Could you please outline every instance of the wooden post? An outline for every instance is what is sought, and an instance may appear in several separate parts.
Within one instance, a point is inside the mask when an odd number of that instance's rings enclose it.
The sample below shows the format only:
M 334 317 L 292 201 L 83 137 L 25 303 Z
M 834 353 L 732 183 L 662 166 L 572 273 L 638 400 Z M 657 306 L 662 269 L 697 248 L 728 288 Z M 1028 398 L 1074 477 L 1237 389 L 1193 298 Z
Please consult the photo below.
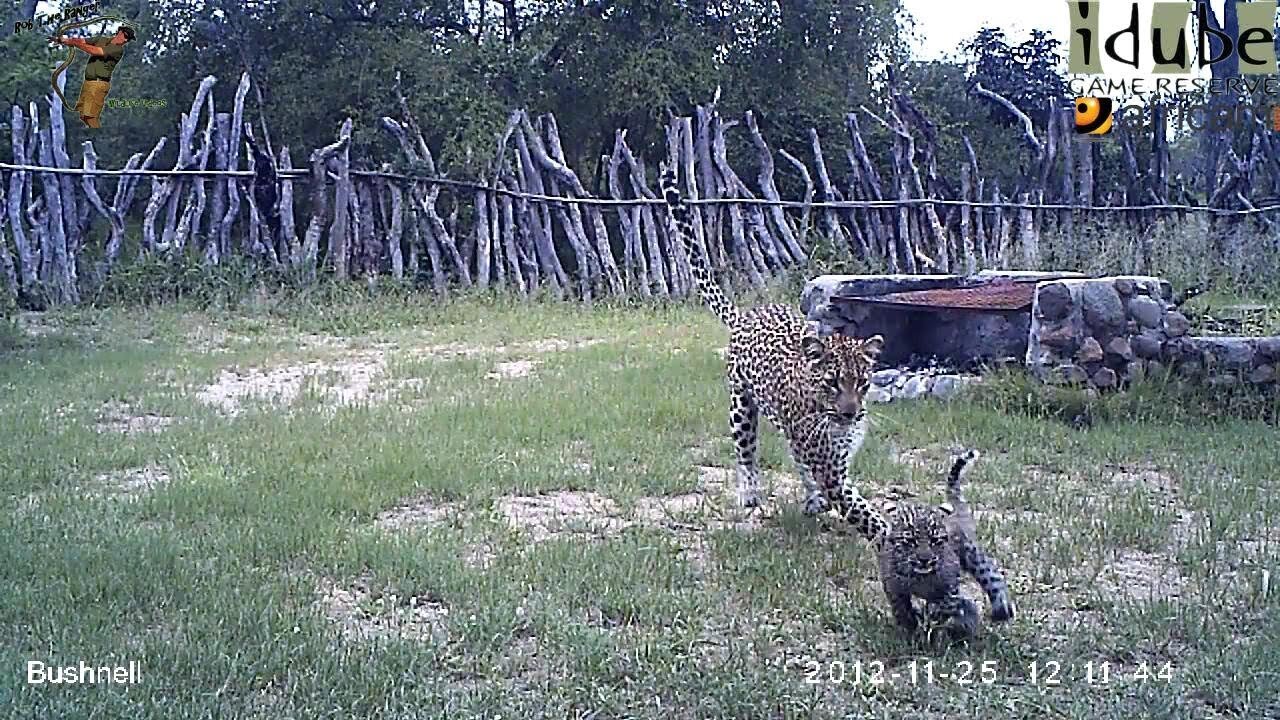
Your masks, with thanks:
M 476 210 L 475 232 L 476 236 L 476 278 L 478 286 L 483 289 L 487 289 L 489 285 L 490 272 L 491 244 L 488 195 L 484 190 L 477 190 L 474 194 Z
M 639 205 L 617 205 L 617 210 L 623 243 L 623 265 L 626 275 L 626 286 L 628 290 L 637 291 L 643 297 L 650 297 L 651 293 L 640 234 L 641 218 L 641 209 Z M 607 157 L 607 168 L 606 177 L 611 198 L 618 200 L 625 200 L 619 175 L 619 169 L 624 160 L 622 153 L 624 130 L 617 130 L 615 134 L 615 141 L 613 153 Z
M 349 146 L 352 128 L 352 122 L 349 117 L 342 125 L 336 142 L 313 151 L 310 157 L 311 172 L 312 214 L 304 238 L 302 250 L 302 268 L 304 278 L 309 281 L 315 278 L 321 236 L 329 213 L 327 163 L 332 157 Z
M 961 199 L 965 204 L 960 206 L 960 229 L 962 253 L 967 275 L 973 275 L 977 270 L 977 260 L 974 250 L 974 243 L 972 232 L 971 213 L 972 209 L 968 204 L 972 199 L 972 183 L 968 164 L 961 164 Z
M 760 132 L 752 111 L 748 110 L 745 113 L 745 122 L 760 164 L 758 180 L 762 194 L 767 199 L 776 203 L 781 201 L 774 179 L 775 167 L 770 148 Z M 782 240 L 782 245 L 790 255 L 791 262 L 803 264 L 808 262 L 808 257 L 795 236 L 780 205 L 768 205 L 768 213 Z
M 10 300 L 16 301 L 19 294 L 19 285 L 13 258 L 5 241 L 5 234 L 4 230 L 8 223 L 8 212 L 0 212 L 0 276 L 3 280 L 3 289 Z M 4 172 L 0 172 L 0 207 L 7 206 L 6 188 L 7 184 L 4 179 Z M 15 173 L 21 171 L 10 171 Z
M 73 265 L 79 254 L 82 240 L 82 231 L 73 178 L 69 175 L 60 174 L 55 176 L 59 190 L 63 217 L 63 226 L 66 233 L 67 249 L 70 260 Z M 70 168 L 71 164 L 66 148 L 66 133 L 61 100 L 56 93 L 50 93 L 51 100 L 50 119 L 52 150 L 55 168 Z M 57 80 L 60 89 L 65 86 L 65 73 L 60 73 Z
M 6 209 L 12 230 L 16 257 L 17 270 L 21 291 L 25 293 L 35 292 L 38 283 L 35 255 L 24 230 L 22 216 L 23 198 L 30 192 L 31 174 L 27 171 L 13 171 L 9 177 L 7 205 Z M 20 107 L 14 104 L 11 109 L 11 140 L 14 163 L 20 165 L 31 165 L 26 142 L 26 119 Z
M 215 117 L 213 96 L 210 94 L 205 96 L 208 115 L 199 152 L 192 158 L 190 144 L 199 115 L 200 107 L 196 105 L 187 118 L 180 137 L 181 147 L 186 147 L 186 157 L 179 160 L 187 167 L 195 166 L 199 170 L 206 170 L 208 158 L 212 143 L 212 134 Z M 186 205 L 173 238 L 174 248 L 180 250 L 184 247 L 189 236 L 198 236 L 199 232 L 198 226 L 206 204 L 205 180 L 203 176 L 197 176 L 190 183 L 191 188 Z M 202 97 L 198 92 L 197 97 Z
M 338 280 L 345 280 L 349 278 L 348 262 L 350 247 L 348 232 L 350 221 L 351 186 L 350 165 L 350 144 L 346 143 L 334 156 L 335 174 L 334 209 L 333 218 L 329 231 L 329 242 L 325 264 L 331 269 Z M 347 118 L 343 123 L 341 135 L 348 135 L 351 118 Z
M 243 108 L 250 84 L 248 72 L 243 72 L 235 94 L 228 138 L 228 162 L 226 170 L 239 170 L 238 165 L 241 147 L 241 134 L 243 126 Z M 220 237 L 223 243 L 223 255 L 231 253 L 230 239 L 232 227 L 240 208 L 238 184 L 234 175 L 227 178 L 228 205 L 226 213 L 221 220 Z
M 1022 192 L 1018 198 L 1018 202 L 1024 206 L 1019 209 L 1019 238 L 1022 251 L 1022 269 L 1033 270 L 1038 267 L 1039 251 L 1039 240 L 1034 224 L 1033 211 L 1028 206 L 1033 198 L 1028 192 Z
M 387 242 L 390 253 L 391 270 L 393 278 L 400 281 L 404 276 L 404 262 L 402 246 L 404 212 L 403 193 L 396 181 L 384 182 L 385 187 L 389 189 L 390 199 L 390 229 Z
M 598 205 L 588 205 L 585 212 L 592 228 L 594 237 L 594 251 L 599 260 L 604 279 L 611 295 L 620 295 L 623 291 L 622 279 L 611 249 L 607 229 Z M 550 155 L 546 169 L 570 187 L 573 196 L 581 198 L 595 197 L 585 189 L 578 176 L 568 165 L 562 148 L 557 124 L 553 115 L 548 114 L 543 117 L 546 125 L 547 143 Z M 592 247 L 583 228 L 582 212 L 577 204 L 571 204 L 570 208 L 574 224 L 589 247 Z
M 297 269 L 301 259 L 301 249 L 296 232 L 293 201 L 293 182 L 290 178 L 289 172 L 293 169 L 288 146 L 284 146 L 279 150 L 278 165 L 282 172 L 281 179 L 280 210 L 282 252 L 288 259 L 288 268 Z
M 661 297 L 669 296 L 672 287 L 668 282 L 667 270 L 658 239 L 653 210 L 650 205 L 640 205 L 639 209 L 640 225 L 640 236 L 647 249 L 649 277 L 654 292 Z M 646 185 L 643 169 L 625 142 L 625 133 L 620 133 L 615 136 L 615 153 L 619 154 L 628 167 L 633 196 L 637 199 L 657 198 Z
M 215 177 L 210 202 L 210 209 L 204 258 L 207 264 L 218 265 L 229 250 L 229 236 L 223 233 L 223 220 L 228 206 L 227 181 Z M 225 113 L 215 113 L 213 140 L 214 168 L 221 170 L 226 169 L 229 164 L 229 142 L 231 114 Z
M 871 161 L 860 133 L 860 127 L 855 113 L 847 113 L 846 118 L 846 129 L 850 139 L 850 147 L 848 156 L 852 174 L 862 188 L 865 199 L 873 201 L 882 201 L 885 197 L 878 171 Z M 897 273 L 902 268 L 914 273 L 914 258 L 908 247 L 902 245 L 902 239 L 891 231 L 893 220 L 891 211 L 872 208 L 866 213 L 871 234 L 876 238 L 876 244 L 884 254 L 889 273 Z M 901 261 L 900 265 L 900 258 L 911 258 Z
M 506 194 L 499 196 L 499 203 L 501 214 L 501 231 L 503 247 L 511 278 L 515 285 L 519 294 L 523 297 L 527 296 L 529 287 L 526 283 L 526 277 L 522 265 L 522 255 L 516 247 L 515 234 L 516 229 L 515 224 L 513 204 L 511 197 Z M 510 188 L 505 182 L 500 185 L 505 191 Z
M 75 257 L 71 254 L 66 233 L 66 216 L 63 211 L 61 186 L 57 176 L 52 173 L 40 173 L 46 206 L 48 231 L 45 237 L 47 242 L 42 252 L 47 253 L 49 258 L 48 273 L 45 280 L 49 300 L 58 305 L 70 305 L 78 303 L 79 297 L 75 264 Z M 40 131 L 39 160 L 44 167 L 54 167 L 55 162 L 52 147 L 52 128 L 45 128 Z
M 699 173 L 699 186 L 703 199 L 717 199 L 721 197 L 721 186 L 717 178 L 717 173 L 711 152 L 711 127 L 714 110 L 714 104 L 708 107 L 700 106 L 696 108 L 697 125 L 694 152 Z M 713 269 L 720 269 L 726 266 L 727 260 L 727 253 L 722 243 L 722 223 L 723 213 L 720 205 L 710 205 L 701 207 L 702 224 L 704 228 L 703 236 Z
M 758 206 L 743 206 L 736 203 L 730 206 L 731 226 L 734 212 L 738 213 L 737 227 L 734 231 L 735 240 L 741 240 L 745 248 L 759 269 L 759 276 L 783 268 L 786 262 L 780 257 L 773 238 L 766 227 L 763 215 Z M 753 196 L 728 163 L 725 136 L 725 131 L 737 125 L 737 121 L 721 122 L 718 116 L 713 117 L 712 130 L 712 155 L 723 181 L 721 197 L 754 200 Z M 744 223 L 754 232 L 749 237 L 744 231 Z

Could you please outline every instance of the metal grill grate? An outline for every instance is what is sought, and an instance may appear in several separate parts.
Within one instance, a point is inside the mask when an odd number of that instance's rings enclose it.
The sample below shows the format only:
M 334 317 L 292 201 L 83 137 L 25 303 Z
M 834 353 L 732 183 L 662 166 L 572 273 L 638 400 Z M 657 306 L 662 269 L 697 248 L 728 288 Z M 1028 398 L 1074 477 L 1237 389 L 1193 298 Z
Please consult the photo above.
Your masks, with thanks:
M 999 311 L 1022 310 L 1030 308 L 1038 282 L 999 282 L 967 288 L 924 290 L 871 296 L 839 298 L 846 301 L 920 308 L 950 309 L 993 310 Z

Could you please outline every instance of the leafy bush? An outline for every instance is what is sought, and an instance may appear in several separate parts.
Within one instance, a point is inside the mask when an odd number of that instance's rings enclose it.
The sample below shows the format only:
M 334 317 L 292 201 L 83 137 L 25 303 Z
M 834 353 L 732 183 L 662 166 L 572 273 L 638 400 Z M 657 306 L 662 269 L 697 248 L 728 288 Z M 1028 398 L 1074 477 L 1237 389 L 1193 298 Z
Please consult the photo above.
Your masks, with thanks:
M 178 301 L 189 302 L 198 307 L 234 307 L 246 298 L 254 288 L 269 280 L 266 274 L 244 260 L 234 259 L 215 265 L 208 265 L 192 252 L 170 256 L 155 254 L 144 255 L 131 262 L 117 265 L 94 296 L 87 298 L 94 306 L 133 305 L 148 305 Z
M 22 344 L 24 334 L 17 323 L 17 301 L 6 293 L 0 293 L 0 352 L 16 348 Z

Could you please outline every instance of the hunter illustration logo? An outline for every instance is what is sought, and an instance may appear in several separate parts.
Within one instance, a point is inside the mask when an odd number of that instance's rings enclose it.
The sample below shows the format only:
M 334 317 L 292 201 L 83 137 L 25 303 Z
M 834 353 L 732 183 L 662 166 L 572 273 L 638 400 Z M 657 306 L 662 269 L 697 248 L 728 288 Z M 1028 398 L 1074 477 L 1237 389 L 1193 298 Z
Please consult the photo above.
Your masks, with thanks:
M 1113 102 L 1110 98 L 1102 97 L 1083 97 L 1077 98 L 1074 109 L 1075 133 L 1093 135 L 1105 135 L 1111 131 L 1113 123 Z
M 1151 11 L 1149 36 L 1151 43 L 1150 52 L 1156 74 L 1188 74 L 1192 72 L 1192 62 L 1186 30 L 1188 19 L 1194 14 L 1197 21 L 1194 35 L 1199 69 L 1226 60 L 1234 54 L 1238 56 L 1240 73 L 1244 75 L 1276 74 L 1277 70 L 1275 35 L 1276 0 L 1258 0 L 1234 3 L 1240 30 L 1234 38 L 1218 26 L 1205 0 L 1195 2 L 1154 2 Z M 1100 2 L 1068 0 L 1071 29 L 1069 48 L 1068 71 L 1073 74 L 1104 74 L 1103 55 L 1113 61 L 1138 69 L 1142 67 L 1143 36 L 1141 32 L 1138 3 L 1129 3 L 1128 24 L 1103 38 L 1100 28 Z M 1123 6 L 1119 3 L 1108 3 L 1109 10 Z M 1216 49 L 1210 38 L 1218 41 Z
M 119 18 L 102 16 L 83 21 L 64 24 L 50 38 L 51 42 L 68 46 L 68 56 L 54 71 L 50 80 L 54 91 L 62 101 L 65 108 L 68 104 L 58 85 L 58 78 L 75 60 L 77 48 L 89 55 L 78 99 L 74 106 L 87 128 L 100 128 L 100 116 L 105 105 L 113 72 L 125 53 L 125 46 L 136 38 L 136 33 L 132 26 Z M 109 20 L 121 23 L 113 35 L 101 35 L 84 38 L 65 37 L 66 31 L 102 22 L 104 28 Z

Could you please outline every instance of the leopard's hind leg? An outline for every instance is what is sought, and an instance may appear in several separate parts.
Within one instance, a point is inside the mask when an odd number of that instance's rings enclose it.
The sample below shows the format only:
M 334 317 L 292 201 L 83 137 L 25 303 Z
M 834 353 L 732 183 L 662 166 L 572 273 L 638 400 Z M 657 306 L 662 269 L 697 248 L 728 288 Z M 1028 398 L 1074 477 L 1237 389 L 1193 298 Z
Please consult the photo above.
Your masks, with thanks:
M 964 542 L 960 549 L 959 556 L 962 568 L 976 580 L 988 598 L 990 605 L 990 616 L 992 621 L 1001 622 L 1013 619 L 1016 612 L 1014 603 L 1007 582 L 995 561 L 980 547 L 973 541 Z
M 731 400 L 730 423 L 732 437 L 734 441 L 737 461 L 736 473 L 738 498 L 741 505 L 747 508 L 754 508 L 760 506 L 762 499 L 758 464 L 759 422 L 760 411 L 758 405 L 746 384 L 732 379 L 728 382 Z

